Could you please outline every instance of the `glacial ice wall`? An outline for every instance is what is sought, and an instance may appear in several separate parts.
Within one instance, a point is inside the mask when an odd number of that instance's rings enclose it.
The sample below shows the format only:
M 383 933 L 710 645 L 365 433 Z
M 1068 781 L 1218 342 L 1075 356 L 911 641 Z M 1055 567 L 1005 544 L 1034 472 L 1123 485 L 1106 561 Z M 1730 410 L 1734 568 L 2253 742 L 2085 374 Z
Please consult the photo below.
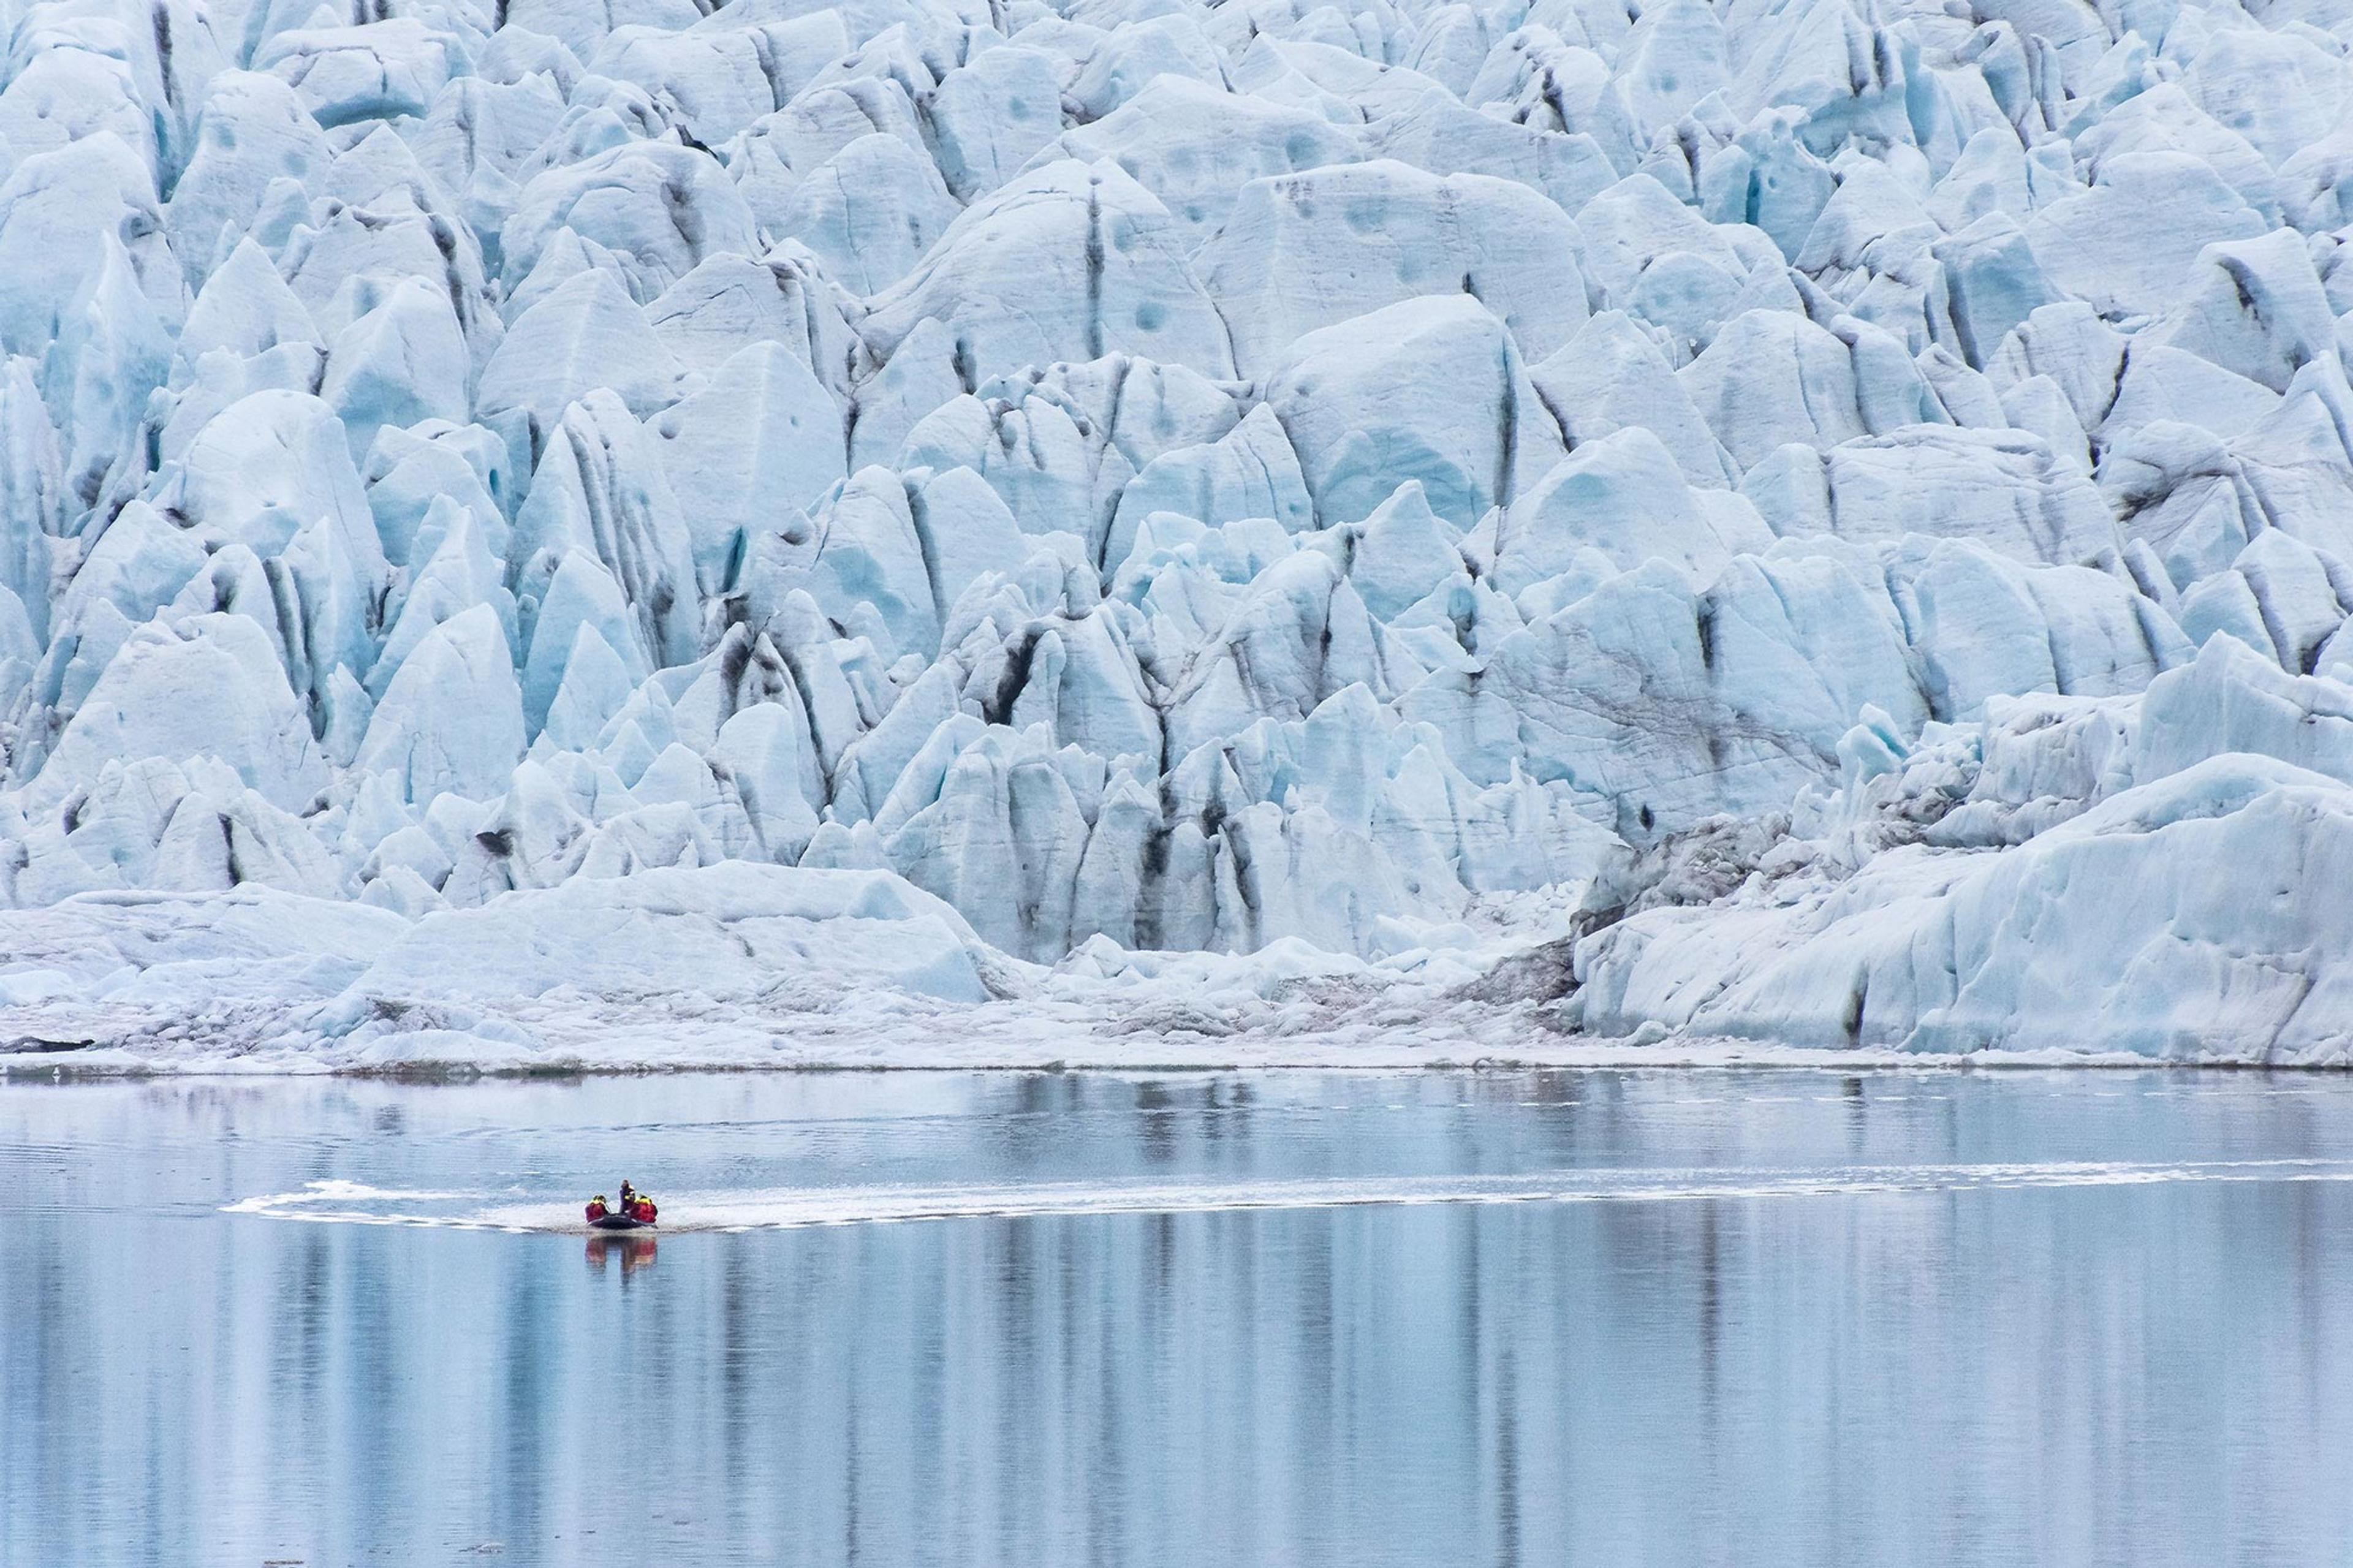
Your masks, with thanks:
M 421 917 L 522 889 L 734 860 L 901 875 L 1012 955 L 1051 963 L 1078 946 L 1252 951 L 1286 938 L 1374 958 L 1548 887 L 1641 901 L 1645 866 L 1730 822 L 1767 824 L 1780 859 L 1593 936 L 1576 964 L 1587 1027 L 1670 1025 L 1854 1041 L 2002 1043 L 2010 1011 L 2047 1004 L 1996 927 L 2024 899 L 2057 909 L 2041 962 L 2147 963 L 2159 940 L 2205 945 L 2137 1038 L 2161 1046 L 2253 985 L 2322 1035 L 2352 1027 L 2340 898 L 2234 915 L 2226 882 L 2147 892 L 2190 855 L 2342 867 L 2353 772 L 2305 725 L 2232 715 L 2352 712 L 2353 16 L 2325 0 L 6 0 L 0 134 L 0 901 L 27 909 L 102 890 L 269 888 Z M 2078 745 L 2039 796 L 1995 778 L 2029 710 Z M 2155 927 L 2124 931 L 2103 907 L 2127 889 Z M 2162 689 L 2207 707 L 2156 725 Z

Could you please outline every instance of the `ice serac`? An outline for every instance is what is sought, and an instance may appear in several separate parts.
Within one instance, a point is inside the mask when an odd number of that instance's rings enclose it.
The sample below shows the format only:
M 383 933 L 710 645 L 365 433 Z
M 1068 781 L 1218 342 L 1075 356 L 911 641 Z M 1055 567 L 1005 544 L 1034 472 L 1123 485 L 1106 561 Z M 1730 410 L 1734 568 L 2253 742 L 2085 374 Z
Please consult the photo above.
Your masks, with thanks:
M 1420 481 L 1434 510 L 1467 527 L 1515 495 L 1566 454 L 1557 430 L 1531 385 L 1510 331 L 1484 305 L 1465 294 L 1407 300 L 1358 318 L 1303 334 L 1291 343 L 1268 381 L 1267 398 L 1296 450 L 1320 519 L 1328 523 L 1360 520 L 1406 479 Z
M 1157 76 L 1112 114 L 1063 132 L 1054 145 L 1084 162 L 1111 158 L 1159 199 L 1190 246 L 1213 239 L 1222 233 L 1230 212 L 1252 182 L 1325 165 L 1346 163 L 1362 155 L 1362 142 L 1351 127 L 1336 123 L 1308 108 L 1230 91 L 1178 75 Z
M 1585 289 L 1575 258 L 1583 237 L 1556 205 L 1522 185 L 1477 175 L 1435 176 L 1382 159 L 1253 182 L 1243 187 L 1224 226 L 1198 256 L 1204 280 L 1232 328 L 1238 367 L 1243 374 L 1262 374 L 1300 335 L 1419 295 L 1461 293 L 1477 299 L 1504 321 L 1525 357 L 1540 360 L 1562 345 L 1586 317 Z
M 1844 1051 L 2092 1050 L 2334 1062 L 2353 1040 L 2348 915 L 2326 896 L 2353 788 L 2353 36 L 2327 5 L 2208 0 L 1462 4 L 1458 0 L 651 0 L 40 2 L 14 7 L 0 87 L 0 906 L 91 953 L 52 1029 L 129 1029 L 118 950 L 214 924 L 290 980 L 269 1037 L 349 1065 L 578 1049 L 516 1022 L 685 986 L 754 1035 L 871 980 L 880 1018 L 1028 996 L 1148 1027 L 1361 1028 L 1432 1012 L 1516 1041 L 1714 1034 Z
M 482 375 L 476 405 L 494 429 L 500 415 L 511 410 L 529 418 L 528 430 L 542 433 L 554 426 L 568 405 L 595 391 L 607 391 L 635 410 L 648 414 L 675 400 L 679 388 L 675 363 L 624 288 L 607 272 L 580 273 L 530 307 L 506 333 Z M 536 455 L 527 449 L 521 456 L 525 462 Z
M 1592 315 L 1568 343 L 1529 368 L 1530 380 L 1572 446 L 1599 439 L 1629 427 L 1648 430 L 1667 447 L 1692 483 L 1717 488 L 1737 481 L 1738 469 L 1673 374 L 1673 367 L 1652 333 L 1622 311 L 1609 310 Z
M 504 785 L 522 751 L 523 729 L 521 699 L 503 630 L 489 605 L 480 605 L 436 628 L 402 664 L 375 709 L 354 765 L 360 771 L 391 774 L 407 800 L 422 804 L 446 793 L 478 798 L 496 793 Z
M 364 457 L 383 426 L 406 427 L 432 418 L 465 422 L 471 410 L 470 352 L 462 328 L 446 295 L 418 279 L 404 279 L 339 334 L 330 350 L 321 395 L 343 420 L 356 457 Z
M 45 799 L 62 800 L 111 761 L 212 757 L 228 763 L 241 781 L 281 807 L 305 806 L 327 776 L 309 727 L 267 636 L 248 616 L 215 612 L 170 626 L 151 623 L 132 634 L 83 699 L 33 785 Z
M 654 436 L 638 425 L 613 391 L 599 388 L 564 412 L 532 480 L 531 493 L 517 511 L 510 552 L 511 574 L 525 597 L 532 597 L 572 550 L 590 551 L 621 586 L 644 657 L 654 665 L 681 664 L 698 651 L 700 634 L 692 536 L 670 487 Z
M 1783 805 L 1796 790 L 1835 767 L 1836 742 L 1867 704 L 1913 729 L 1927 715 L 1905 655 L 1904 624 L 1874 573 L 1860 576 L 1835 558 L 1747 558 L 1733 561 L 1704 585 L 1664 561 L 1649 562 L 1502 642 L 1483 679 L 1517 717 L 1518 736 L 1538 777 L 1559 777 L 1613 801 L 1621 834 L 1638 843 L 1721 811 L 1753 816 Z M 1434 677 L 1431 703 L 1461 679 Z
M 861 330 L 885 351 L 900 346 L 919 321 L 938 321 L 978 374 L 995 374 L 1060 360 L 1090 360 L 1115 351 L 1186 365 L 1216 376 L 1232 374 L 1229 331 L 1186 258 L 1165 206 L 1115 165 L 1065 160 L 1018 177 L 965 210 L 908 279 L 877 297 Z
M 503 268 L 515 279 L 527 279 L 558 240 L 570 236 L 615 257 L 633 298 L 649 300 L 713 255 L 758 253 L 753 217 L 719 163 L 708 152 L 670 142 L 630 139 L 609 144 L 578 162 L 552 166 L 522 186 L 514 215 L 504 224 L 499 240 Z
M 1053 140 L 1061 128 L 1061 63 L 1051 52 L 1002 41 L 982 48 L 941 79 L 929 106 L 929 119 L 937 148 L 938 170 L 946 185 L 962 200 L 970 201 L 1000 185 Z
M 1657 559 L 1681 567 L 1698 579 L 1711 578 L 1737 554 L 1752 554 L 1769 548 L 1774 538 L 1756 511 L 1737 498 L 1693 490 L 1672 454 L 1648 429 L 1635 426 L 1585 443 L 1528 487 L 1496 523 L 1493 584 L 1504 594 L 1518 595 L 1582 572 L 1597 582 Z
M 1315 511 L 1297 455 L 1272 405 L 1261 404 L 1215 442 L 1178 448 L 1155 458 L 1121 490 L 1103 556 L 1113 569 L 1126 560 L 1144 520 L 1157 511 L 1218 523 L 1265 517 L 1291 532 L 1312 527 Z
M 778 233 L 802 242 L 844 286 L 861 295 L 875 293 L 902 279 L 919 263 L 960 212 L 930 157 L 896 137 L 878 132 L 854 140 L 822 165 L 799 179 L 776 225 Z
M 843 478 L 846 443 L 841 410 L 807 365 L 782 344 L 772 341 L 747 345 L 714 371 L 706 388 L 654 416 L 649 426 L 659 440 L 662 466 L 693 536 L 698 575 L 708 592 L 722 589 L 752 538 L 781 515 L 813 506 L 829 487 Z

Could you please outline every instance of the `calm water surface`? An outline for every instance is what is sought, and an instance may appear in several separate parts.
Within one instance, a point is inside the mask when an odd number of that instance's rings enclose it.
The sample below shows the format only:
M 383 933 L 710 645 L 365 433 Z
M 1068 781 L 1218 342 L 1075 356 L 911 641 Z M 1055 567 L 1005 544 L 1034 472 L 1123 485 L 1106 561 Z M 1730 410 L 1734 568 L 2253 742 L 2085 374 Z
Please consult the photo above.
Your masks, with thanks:
M 0 1246 L 0 1564 L 2254 1564 L 2353 1563 L 2353 1080 L 2242 1075 L 1528 1074 L 721 1077 L 414 1087 L 368 1083 L 0 1085 L 0 1175 L 16 1205 Z M 555 1226 L 627 1174 L 664 1200 L 665 1233 L 652 1247 L 599 1247 Z

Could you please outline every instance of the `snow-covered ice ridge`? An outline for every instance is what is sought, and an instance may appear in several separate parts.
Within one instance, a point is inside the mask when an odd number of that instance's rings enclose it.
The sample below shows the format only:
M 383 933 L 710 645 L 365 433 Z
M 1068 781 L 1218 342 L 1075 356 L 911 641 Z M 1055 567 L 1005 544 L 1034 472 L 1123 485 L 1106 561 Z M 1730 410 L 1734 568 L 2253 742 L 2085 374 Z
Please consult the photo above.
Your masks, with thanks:
M 1160 1059 L 1256 1048 L 1577 1052 L 1590 1039 L 1726 1038 L 1808 1052 L 2103 1052 L 2335 1062 L 2353 1025 L 2353 13 L 2338 0 L 0 0 L 0 1049 L 95 1040 L 90 1061 L 677 1061 L 984 1055 Z

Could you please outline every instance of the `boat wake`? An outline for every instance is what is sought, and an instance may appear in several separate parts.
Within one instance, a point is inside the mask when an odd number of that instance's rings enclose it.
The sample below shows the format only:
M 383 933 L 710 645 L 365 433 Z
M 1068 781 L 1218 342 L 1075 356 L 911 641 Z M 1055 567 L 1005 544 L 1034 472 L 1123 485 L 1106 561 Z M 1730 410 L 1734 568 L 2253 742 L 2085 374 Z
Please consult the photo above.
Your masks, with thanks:
M 2168 1163 L 2033 1163 L 1743 1169 L 1570 1169 L 1508 1175 L 1346 1176 L 1235 1181 L 837 1186 L 666 1193 L 660 1233 L 726 1232 L 966 1219 L 1219 1213 L 1373 1207 L 1632 1202 L 1736 1201 L 2063 1187 L 2087 1188 L 2187 1184 L 2353 1181 L 2353 1163 L 2318 1159 Z M 290 1193 L 258 1195 L 225 1206 L 223 1213 L 305 1222 L 533 1233 L 575 1233 L 585 1230 L 576 1200 L 516 1201 L 512 1194 L 385 1189 L 346 1181 L 323 1181 Z

